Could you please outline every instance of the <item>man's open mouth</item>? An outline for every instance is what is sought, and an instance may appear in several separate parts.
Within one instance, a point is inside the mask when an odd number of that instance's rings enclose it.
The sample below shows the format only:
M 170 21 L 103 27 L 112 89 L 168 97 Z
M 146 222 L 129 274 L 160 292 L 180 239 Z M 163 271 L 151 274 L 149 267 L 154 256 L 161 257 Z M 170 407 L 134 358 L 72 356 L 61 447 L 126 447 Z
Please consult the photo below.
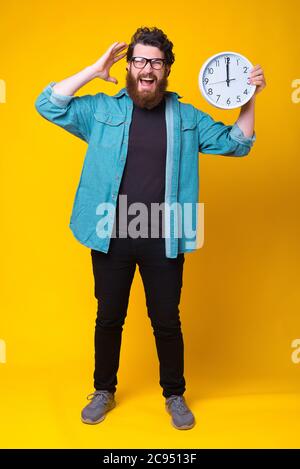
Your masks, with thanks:
M 141 84 L 143 88 L 148 89 L 148 88 L 150 89 L 153 85 L 155 83 L 155 79 L 145 78 L 140 78 L 139 81 Z

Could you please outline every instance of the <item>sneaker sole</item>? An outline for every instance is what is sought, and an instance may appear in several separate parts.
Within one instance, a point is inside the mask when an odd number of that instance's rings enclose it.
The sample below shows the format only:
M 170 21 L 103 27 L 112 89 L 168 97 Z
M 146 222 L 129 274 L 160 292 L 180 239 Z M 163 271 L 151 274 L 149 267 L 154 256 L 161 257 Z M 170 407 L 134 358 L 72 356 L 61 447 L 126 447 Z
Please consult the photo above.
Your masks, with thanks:
M 172 420 L 172 424 L 174 428 L 181 430 L 185 430 L 193 428 L 195 425 L 195 423 L 192 424 L 188 426 L 189 425 L 181 426 L 176 426 Z
M 115 408 L 116 407 L 116 403 L 114 403 L 111 408 L 107 410 L 103 416 L 98 419 L 99 420 L 94 421 L 90 419 L 84 419 L 81 415 L 81 421 L 86 424 L 94 425 L 99 423 L 103 421 L 105 418 L 108 412 L 109 412 Z

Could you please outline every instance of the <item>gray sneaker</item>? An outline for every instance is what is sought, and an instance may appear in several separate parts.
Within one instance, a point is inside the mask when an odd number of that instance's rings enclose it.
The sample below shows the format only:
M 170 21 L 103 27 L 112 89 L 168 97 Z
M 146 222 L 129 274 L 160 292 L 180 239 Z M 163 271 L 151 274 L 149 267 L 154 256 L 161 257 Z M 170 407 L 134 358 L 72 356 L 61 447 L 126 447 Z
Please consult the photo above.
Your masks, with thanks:
M 83 423 L 92 424 L 96 424 L 102 421 L 105 417 L 107 412 L 113 409 L 116 405 L 114 394 L 108 391 L 104 390 L 97 390 L 93 393 L 88 395 L 87 399 L 92 401 L 81 411 L 81 419 Z
M 172 424 L 175 428 L 180 429 L 189 429 L 195 426 L 195 420 L 194 416 L 188 407 L 183 396 L 184 395 L 172 395 L 166 399 L 165 406 L 167 411 L 172 417 Z

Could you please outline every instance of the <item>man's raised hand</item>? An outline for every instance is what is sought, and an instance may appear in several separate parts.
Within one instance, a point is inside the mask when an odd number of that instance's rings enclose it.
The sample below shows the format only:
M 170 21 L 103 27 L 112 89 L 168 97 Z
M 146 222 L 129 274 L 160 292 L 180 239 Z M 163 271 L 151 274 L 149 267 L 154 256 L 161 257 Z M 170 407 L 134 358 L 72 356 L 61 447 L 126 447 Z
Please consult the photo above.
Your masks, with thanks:
M 110 69 L 112 65 L 121 59 L 126 56 L 127 51 L 120 53 L 129 46 L 124 42 L 115 42 L 109 47 L 105 53 L 101 56 L 99 60 L 92 65 L 93 70 L 95 71 L 94 76 L 113 83 L 117 84 L 118 80 L 115 78 L 110 76 Z

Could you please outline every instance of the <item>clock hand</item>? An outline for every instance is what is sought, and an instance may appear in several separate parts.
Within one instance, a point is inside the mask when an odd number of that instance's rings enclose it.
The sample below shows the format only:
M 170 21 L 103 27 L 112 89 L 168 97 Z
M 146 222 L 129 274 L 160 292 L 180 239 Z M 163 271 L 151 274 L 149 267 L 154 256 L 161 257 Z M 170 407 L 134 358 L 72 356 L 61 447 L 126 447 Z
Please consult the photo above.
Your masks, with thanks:
M 227 86 L 229 86 L 229 59 L 230 61 L 229 56 L 226 61 L 226 72 L 227 76 L 226 78 Z
M 232 79 L 220 81 L 211 83 L 208 83 L 208 85 L 216 84 L 230 81 L 235 80 L 237 79 L 234 78 L 230 78 Z

